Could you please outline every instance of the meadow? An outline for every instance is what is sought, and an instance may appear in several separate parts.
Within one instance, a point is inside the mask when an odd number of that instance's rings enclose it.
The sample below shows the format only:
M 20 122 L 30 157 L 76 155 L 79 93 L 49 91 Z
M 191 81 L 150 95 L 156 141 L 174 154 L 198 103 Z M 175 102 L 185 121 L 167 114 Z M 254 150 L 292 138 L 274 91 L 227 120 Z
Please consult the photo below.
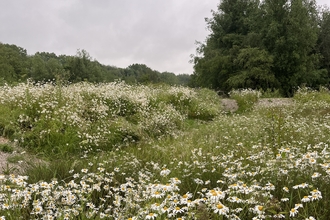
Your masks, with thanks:
M 271 97 L 273 94 L 250 90 L 232 91 L 230 95 L 240 105 L 236 113 L 223 111 L 221 99 L 214 91 L 162 85 L 128 85 L 122 82 L 99 84 L 80 83 L 76 84 L 58 85 L 54 82 L 42 83 L 27 82 L 12 86 L 0 86 L 0 135 L 11 140 L 13 144 L 0 147 L 8 152 L 15 151 L 17 156 L 10 162 L 17 162 L 22 167 L 20 171 L 8 169 L 0 175 L 0 219 L 155 219 L 159 220 L 172 219 L 310 219 L 327 219 L 330 214 L 330 152 L 329 148 L 330 128 L 330 93 L 325 87 L 317 91 L 306 88 L 298 89 L 290 105 L 272 105 L 270 98 L 269 105 L 256 105 L 261 97 Z M 37 159 L 28 161 L 32 154 Z

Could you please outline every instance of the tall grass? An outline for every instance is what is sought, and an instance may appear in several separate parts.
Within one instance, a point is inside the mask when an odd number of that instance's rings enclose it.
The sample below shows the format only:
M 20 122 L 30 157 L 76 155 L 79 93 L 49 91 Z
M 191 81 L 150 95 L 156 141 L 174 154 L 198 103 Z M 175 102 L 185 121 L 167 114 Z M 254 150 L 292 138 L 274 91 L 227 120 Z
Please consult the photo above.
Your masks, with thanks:
M 330 214 L 329 203 L 330 189 L 328 183 L 330 178 L 329 123 L 329 105 L 325 100 L 326 95 L 311 101 L 303 101 L 313 93 L 318 97 L 318 92 L 297 93 L 295 104 L 286 106 L 255 106 L 250 103 L 238 114 L 223 114 L 220 108 L 220 103 L 215 93 L 208 90 L 195 90 L 178 87 L 157 87 L 131 86 L 116 83 L 103 85 L 79 84 L 61 88 L 46 86 L 36 88 L 32 85 L 19 85 L 28 88 L 30 101 L 26 102 L 18 101 L 21 89 L 4 87 L 12 101 L 0 102 L 21 113 L 7 116 L 14 118 L 12 139 L 22 135 L 21 145 L 31 148 L 26 142 L 25 133 L 42 132 L 33 128 L 45 126 L 53 132 L 58 131 L 60 136 L 64 123 L 74 138 L 68 145 L 64 144 L 58 151 L 50 150 L 55 144 L 63 142 L 46 141 L 36 135 L 28 142 L 39 141 L 49 145 L 32 149 L 34 153 L 42 152 L 48 163 L 35 165 L 23 175 L 0 175 L 1 187 L 1 204 L 0 215 L 8 219 L 206 219 L 327 219 Z M 49 155 L 63 155 L 67 147 L 66 163 L 59 157 L 54 158 Z M 249 91 L 254 103 L 258 93 L 254 91 Z M 58 104 L 53 107 L 49 104 L 51 100 L 57 100 Z M 30 106 L 30 110 L 20 109 L 19 105 Z M 57 119 L 65 115 L 66 121 Z M 60 93 L 60 98 L 53 98 Z M 30 120 L 34 114 L 38 116 Z
M 229 94 L 232 99 L 236 100 L 238 107 L 237 113 L 241 113 L 246 112 L 252 110 L 253 105 L 256 103 L 261 95 L 261 92 L 256 90 L 248 89 L 243 89 L 239 90 L 232 90 Z

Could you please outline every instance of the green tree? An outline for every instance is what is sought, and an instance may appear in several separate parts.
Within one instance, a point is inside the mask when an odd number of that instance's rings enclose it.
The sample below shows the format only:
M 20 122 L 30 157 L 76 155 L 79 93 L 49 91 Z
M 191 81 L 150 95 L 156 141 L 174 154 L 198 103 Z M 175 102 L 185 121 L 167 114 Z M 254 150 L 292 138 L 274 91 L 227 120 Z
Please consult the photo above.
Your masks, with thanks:
M 267 51 L 274 57 L 274 64 L 272 68 L 276 78 L 279 82 L 283 94 L 290 96 L 298 86 L 303 84 L 311 86 L 320 82 L 322 73 L 318 69 L 318 54 L 315 52 L 318 33 L 317 22 L 317 13 L 315 0 L 265 0 L 262 8 L 264 13 L 263 18 L 264 23 L 262 31 L 263 33 L 263 42 Z
M 145 84 L 146 83 L 158 83 L 160 80 L 160 73 L 157 71 L 153 70 L 144 64 L 131 64 L 127 69 L 129 74 L 125 77 L 134 76 L 137 82 Z M 124 77 L 125 81 L 127 80 Z
M 235 75 L 231 75 L 227 81 L 229 85 L 233 88 L 244 88 L 261 89 L 265 90 L 268 88 L 273 88 L 277 86 L 278 82 L 275 77 L 271 69 L 273 62 L 273 57 L 265 50 L 254 47 L 255 48 L 249 48 L 241 49 L 237 57 L 234 61 L 234 65 L 238 66 L 238 70 Z
M 160 74 L 160 82 L 165 83 L 171 85 L 175 85 L 179 84 L 178 78 L 177 77 L 174 73 L 168 72 L 164 72 Z
M 67 74 L 62 63 L 60 59 L 57 55 L 53 53 L 42 52 L 38 52 L 33 56 L 29 57 L 30 62 L 30 66 L 29 77 L 36 81 L 44 81 L 57 79 L 61 79 L 63 80 L 68 79 Z
M 318 50 L 320 51 L 321 55 L 321 62 L 320 67 L 326 70 L 328 72 L 325 74 L 330 74 L 330 12 L 329 8 L 323 8 L 321 12 L 321 16 L 319 24 L 320 30 L 318 41 Z M 327 77 L 330 77 L 330 75 L 327 75 Z
M 187 74 L 179 74 L 176 76 L 178 80 L 178 84 L 184 86 L 189 86 L 189 85 L 191 81 L 191 75 Z
M 320 69 L 320 54 L 317 49 L 317 40 L 319 39 L 320 44 L 327 45 L 329 33 L 327 20 L 323 19 L 321 25 L 322 38 L 318 36 L 319 32 L 318 12 L 315 0 L 265 0 L 260 2 L 256 0 L 223 0 L 218 7 L 218 11 L 213 13 L 213 18 L 205 20 L 211 32 L 205 43 L 197 45 L 197 54 L 194 58 L 194 73 L 192 77 L 192 84 L 196 86 L 203 86 L 227 91 L 240 87 L 281 89 L 282 93 L 289 96 L 293 94 L 294 89 L 301 85 L 314 86 L 326 83 L 328 80 L 324 70 Z M 327 52 L 323 50 L 323 65 L 326 66 Z M 328 17 L 325 12 L 324 17 Z
M 4 44 L 0 43 L 0 78 L 10 83 L 19 81 L 20 80 L 24 80 L 27 78 L 28 68 L 27 53 L 25 49 L 17 46 L 15 45 Z
M 86 81 L 93 82 L 102 82 L 103 80 L 102 75 L 102 71 L 100 67 L 100 64 L 96 61 L 92 61 L 92 58 L 86 50 L 78 50 L 76 56 L 67 58 L 67 63 L 65 69 L 69 71 L 70 72 L 70 76 L 69 81 L 74 82 Z
M 233 79 L 238 77 L 237 73 L 241 70 L 237 67 L 234 63 L 240 53 L 240 50 L 249 47 L 253 47 L 259 44 L 258 37 L 258 33 L 253 31 L 258 28 L 258 20 L 257 20 L 259 1 L 253 0 L 224 0 L 219 4 L 217 12 L 213 11 L 213 18 L 209 19 L 206 19 L 207 25 L 211 33 L 207 39 L 205 44 L 201 43 L 198 43 L 197 48 L 197 55 L 193 57 L 194 67 L 194 73 L 192 79 L 192 84 L 195 85 L 228 91 L 235 85 L 239 85 L 228 79 Z

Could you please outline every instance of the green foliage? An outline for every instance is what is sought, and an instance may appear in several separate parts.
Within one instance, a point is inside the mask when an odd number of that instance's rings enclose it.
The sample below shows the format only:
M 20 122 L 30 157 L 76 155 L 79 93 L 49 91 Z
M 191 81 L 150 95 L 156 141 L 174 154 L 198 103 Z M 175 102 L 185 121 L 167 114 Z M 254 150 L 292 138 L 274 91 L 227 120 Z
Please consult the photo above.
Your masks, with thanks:
M 306 87 L 301 87 L 303 88 L 299 88 L 294 95 L 293 99 L 300 103 L 317 102 L 323 102 L 330 103 L 330 93 L 328 89 L 324 87 L 320 87 L 319 91 Z
M 4 44 L 0 43 L 0 78 L 8 83 L 14 83 L 19 81 L 24 80 L 27 78 L 27 72 L 28 66 L 27 59 L 28 59 L 26 50 L 22 48 L 15 45 Z
M 320 51 L 321 55 L 321 68 L 325 68 L 327 71 L 327 76 L 329 76 L 330 70 L 330 12 L 329 8 L 323 8 L 321 11 L 320 28 L 320 32 L 318 38 L 318 50 Z
M 238 1 L 221 1 L 218 7 L 218 11 L 214 12 L 212 19 L 206 19 L 207 25 L 211 32 L 204 44 L 198 43 L 197 48 L 197 55 L 193 58 L 195 71 L 192 77 L 192 85 L 196 87 L 201 86 L 228 92 L 233 89 L 243 88 L 262 89 L 279 89 L 284 96 L 292 96 L 298 86 L 305 85 L 315 88 L 328 83 L 328 66 L 327 62 L 328 34 L 327 25 L 328 11 L 324 10 L 321 18 L 315 1 L 294 0 L 296 1 L 280 0 L 254 1 L 240 0 Z
M 259 98 L 281 98 L 282 96 L 279 90 L 277 89 L 273 90 L 268 88 L 269 89 L 263 90 L 261 90 L 261 97 Z
M 210 120 L 220 114 L 220 102 L 214 103 L 217 93 L 206 90 L 197 91 L 184 87 L 157 86 L 153 87 L 130 85 L 120 82 L 95 85 L 87 83 L 73 84 L 65 86 L 61 86 L 48 83 L 34 84 L 30 82 L 11 87 L 7 86 L 1 87 L 0 112 L 2 112 L 0 119 L 0 127 L 3 135 L 19 141 L 20 145 L 41 156 L 51 155 L 55 158 L 67 158 L 73 155 L 82 155 L 87 152 L 96 152 L 100 150 L 108 151 L 123 146 L 156 137 L 175 136 L 176 131 L 183 129 L 183 121 L 187 118 L 194 118 L 204 120 Z
M 230 93 L 230 98 L 231 98 L 237 101 L 238 107 L 237 113 L 241 113 L 249 111 L 251 111 L 253 106 L 258 100 L 262 93 L 256 90 L 248 89 L 242 89 L 240 90 L 232 90 Z
M 36 52 L 34 55 L 28 56 L 26 50 L 15 45 L 1 44 L 0 42 L 0 85 L 4 85 L 5 83 L 14 84 L 30 79 L 36 82 L 47 82 L 56 80 L 56 83 L 63 84 L 75 83 L 84 81 L 96 83 L 111 82 L 122 80 L 129 84 L 151 84 L 164 83 L 170 85 L 182 85 L 187 86 L 190 81 L 190 75 L 184 74 L 175 75 L 174 73 L 166 72 L 161 73 L 155 70 L 153 70 L 144 64 L 133 64 L 125 68 L 120 68 L 113 66 L 104 65 L 93 59 L 86 50 L 78 50 L 75 56 L 62 55 L 58 56 L 56 54 L 47 52 Z
M 318 91 L 303 89 L 297 93 L 297 100 L 287 105 L 258 105 L 246 112 L 239 114 L 219 114 L 211 120 L 203 121 L 190 118 L 181 112 L 189 110 L 185 105 L 192 102 L 197 105 L 207 107 L 212 99 L 216 108 L 216 93 L 207 89 L 194 90 L 180 87 L 134 86 L 121 83 L 98 85 L 83 83 L 58 88 L 44 83 L 42 88 L 32 84 L 5 88 L 1 93 L 0 103 L 15 109 L 15 106 L 30 106 L 30 113 L 37 116 L 34 121 L 22 116 L 13 120 L 28 132 L 30 123 L 33 129 L 39 122 L 44 126 L 49 126 L 45 121 L 56 122 L 55 118 L 61 118 L 66 122 L 66 126 L 75 128 L 83 138 L 79 141 L 84 146 L 101 146 L 103 140 L 110 138 L 115 131 L 107 132 L 115 124 L 122 132 L 133 130 L 144 137 L 136 143 L 131 140 L 110 151 L 92 151 L 87 147 L 82 158 L 80 153 L 56 159 L 50 152 L 45 161 L 31 160 L 28 164 L 23 175 L 8 175 L 15 169 L 8 166 L 1 177 L 2 208 L 0 214 L 7 219 L 51 218 L 51 217 L 75 219 L 148 219 L 157 215 L 157 219 L 197 218 L 204 219 L 225 219 L 227 215 L 242 219 L 264 218 L 305 218 L 326 219 L 329 215 L 329 153 L 328 141 L 330 133 L 328 120 L 330 105 L 328 101 L 329 92 L 323 88 Z M 255 103 L 261 92 L 253 90 L 232 91 L 233 94 Z M 135 111 L 123 110 L 127 106 L 137 106 Z M 184 116 L 185 120 L 179 121 L 181 128 L 175 125 L 179 117 Z M 157 129 L 162 129 L 163 136 L 158 136 Z M 128 121 L 129 117 L 135 117 L 136 122 Z M 143 133 L 144 129 L 150 129 Z
M 0 144 L 0 151 L 7 153 L 11 153 L 15 150 L 13 148 L 10 144 L 4 143 L 6 144 Z
M 261 89 L 265 89 L 275 87 L 278 83 L 274 75 L 271 71 L 271 68 L 273 64 L 273 59 L 271 55 L 265 50 L 261 50 L 258 48 L 247 48 L 245 49 L 241 49 L 237 57 L 234 61 L 234 63 L 239 69 L 237 73 L 233 74 L 229 77 L 227 81 L 229 86 L 233 88 L 244 88 Z
M 19 163 L 19 162 L 24 160 L 24 156 L 22 155 L 16 155 L 18 154 L 10 156 L 7 158 L 7 162 L 12 163 Z

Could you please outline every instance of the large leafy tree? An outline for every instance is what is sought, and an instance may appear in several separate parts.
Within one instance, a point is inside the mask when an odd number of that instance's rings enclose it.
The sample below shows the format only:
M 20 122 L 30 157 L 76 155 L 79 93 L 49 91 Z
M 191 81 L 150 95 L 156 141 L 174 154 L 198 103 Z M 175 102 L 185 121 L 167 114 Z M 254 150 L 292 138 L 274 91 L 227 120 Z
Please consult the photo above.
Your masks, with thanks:
M 5 81 L 10 83 L 12 82 L 16 82 L 20 80 L 23 80 L 27 78 L 28 68 L 28 64 L 27 59 L 28 59 L 26 50 L 22 48 L 15 45 L 4 44 L 0 43 L 0 78 Z
M 330 12 L 329 8 L 323 8 L 321 12 L 321 18 L 319 23 L 320 27 L 320 31 L 318 41 L 318 50 L 320 51 L 321 55 L 321 67 L 327 70 L 327 74 L 328 72 L 330 75 Z
M 318 35 L 316 2 L 313 0 L 265 0 L 262 6 L 264 21 L 262 32 L 262 37 L 264 46 L 274 58 L 274 64 L 272 70 L 280 84 L 280 88 L 285 95 L 292 95 L 294 89 L 303 84 L 313 86 L 321 81 L 321 71 L 318 71 L 318 54 L 315 52 Z
M 53 53 L 41 52 L 36 52 L 34 56 L 30 57 L 30 68 L 29 77 L 36 81 L 45 81 L 49 80 L 58 79 L 64 76 L 66 71 L 65 70 L 63 65 L 57 55 Z
M 197 54 L 194 58 L 194 69 L 193 84 L 228 91 L 230 88 L 244 85 L 245 79 L 240 79 L 240 74 L 237 73 L 242 70 L 234 63 L 243 48 L 259 46 L 259 34 L 254 30 L 258 29 L 258 12 L 259 1 L 255 0 L 223 0 L 218 7 L 218 11 L 213 11 L 213 18 L 205 20 L 211 33 L 207 39 L 205 44 L 199 43 L 197 50 Z M 255 52 L 257 50 L 250 50 Z M 268 60 L 272 59 L 266 58 Z
M 136 81 L 137 82 L 145 84 L 146 83 L 156 83 L 160 82 L 160 73 L 157 71 L 153 70 L 144 64 L 131 64 L 127 69 L 127 77 L 131 76 L 135 76 L 134 77 Z
M 218 7 L 218 11 L 213 13 L 213 18 L 206 20 L 211 33 L 204 43 L 200 43 L 197 48 L 197 55 L 193 58 L 194 63 L 193 86 L 203 86 L 228 91 L 234 88 L 252 88 L 256 89 L 279 88 L 286 95 L 292 95 L 294 89 L 301 85 L 315 86 L 326 82 L 324 71 L 320 70 L 319 61 L 320 55 L 317 50 L 317 42 L 319 30 L 318 21 L 318 13 L 315 0 L 265 0 L 260 2 L 256 0 L 222 0 Z M 323 38 L 319 40 L 326 44 L 327 40 L 326 28 L 323 28 Z

